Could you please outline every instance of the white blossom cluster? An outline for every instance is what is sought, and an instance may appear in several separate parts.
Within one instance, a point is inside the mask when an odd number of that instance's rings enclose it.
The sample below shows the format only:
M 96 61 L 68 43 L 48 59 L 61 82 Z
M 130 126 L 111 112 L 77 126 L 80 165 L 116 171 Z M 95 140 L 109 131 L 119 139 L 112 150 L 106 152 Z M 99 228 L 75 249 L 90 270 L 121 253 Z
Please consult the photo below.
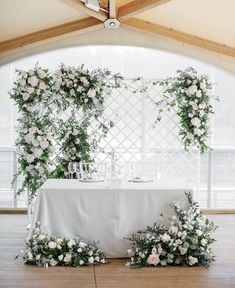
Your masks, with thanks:
M 206 144 L 209 132 L 209 127 L 208 123 L 209 119 L 209 115 L 213 113 L 213 109 L 211 103 L 212 96 L 208 95 L 211 88 L 211 84 L 208 80 L 208 77 L 204 75 L 199 75 L 196 70 L 190 67 L 183 71 L 177 71 L 178 75 L 177 77 L 169 78 L 156 83 L 164 87 L 163 94 L 163 100 L 158 103 L 154 103 L 159 107 L 159 114 L 156 120 L 161 121 L 161 114 L 166 110 L 168 110 L 172 107 L 176 107 L 176 112 L 179 117 L 180 130 L 179 134 L 184 144 L 186 151 L 194 145 L 199 148 L 201 153 L 204 153 L 208 148 Z
M 97 77 L 92 75 L 89 71 L 83 68 L 83 66 L 77 68 L 69 66 L 61 65 L 60 69 L 56 70 L 53 76 L 53 99 L 54 103 L 57 103 L 59 107 L 64 109 L 68 108 L 71 104 L 75 105 L 80 108 L 84 107 L 86 109 L 94 109 L 94 107 L 101 105 L 101 107 L 103 102 L 102 89 L 103 85 L 102 78 Z
M 155 224 L 153 227 L 149 227 L 145 230 L 132 235 L 132 237 L 128 239 L 132 241 L 132 248 L 127 251 L 131 256 L 131 260 L 126 265 L 135 267 L 152 266 L 181 265 L 195 266 L 196 265 L 208 267 L 214 259 L 214 255 L 211 250 L 210 245 L 215 241 L 211 236 L 211 234 L 216 228 L 213 223 L 200 214 L 197 203 L 192 201 L 191 194 L 187 194 L 190 203 L 190 207 L 188 211 L 183 210 L 178 203 L 174 203 L 174 206 L 176 214 L 172 217 L 170 226 L 168 229 L 164 226 Z
M 63 239 L 52 235 L 48 235 L 46 232 L 42 232 L 39 223 L 38 224 L 33 231 L 31 237 L 26 240 L 26 249 L 21 251 L 20 255 L 18 257 L 22 258 L 24 263 L 28 264 L 32 264 L 47 268 L 49 266 L 70 266 L 77 267 L 87 265 L 105 264 L 106 262 L 105 255 L 95 244 L 91 245 L 84 241 L 79 238 L 71 239 Z

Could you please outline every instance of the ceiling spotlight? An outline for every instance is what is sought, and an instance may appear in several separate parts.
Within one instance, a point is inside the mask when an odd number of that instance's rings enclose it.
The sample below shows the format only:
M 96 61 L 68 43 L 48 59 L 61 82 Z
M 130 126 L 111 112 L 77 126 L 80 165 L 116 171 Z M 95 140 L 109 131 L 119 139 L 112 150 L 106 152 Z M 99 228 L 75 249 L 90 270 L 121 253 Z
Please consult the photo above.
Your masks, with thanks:
M 120 24 L 120 22 L 116 19 L 107 19 L 104 23 L 105 28 L 110 29 L 118 29 Z

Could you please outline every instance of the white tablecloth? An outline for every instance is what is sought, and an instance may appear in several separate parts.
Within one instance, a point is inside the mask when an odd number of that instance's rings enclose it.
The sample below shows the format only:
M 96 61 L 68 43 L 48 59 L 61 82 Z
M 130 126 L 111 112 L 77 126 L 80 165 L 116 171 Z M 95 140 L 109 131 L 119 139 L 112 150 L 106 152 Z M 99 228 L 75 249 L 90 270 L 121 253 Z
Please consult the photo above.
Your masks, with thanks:
M 159 221 L 159 215 L 162 211 L 165 217 L 170 217 L 173 211 L 170 205 L 175 200 L 185 201 L 184 192 L 193 189 L 187 184 L 155 182 L 151 183 L 126 183 L 120 188 L 106 188 L 106 183 L 78 183 L 77 180 L 53 179 L 48 179 L 40 189 L 36 202 L 33 217 L 32 228 L 38 220 L 42 227 L 46 229 L 49 233 L 56 234 L 61 237 L 69 238 L 78 236 L 88 241 L 94 241 L 98 243 L 99 247 L 103 249 L 108 257 L 127 257 L 126 251 L 129 245 L 128 241 L 123 239 L 140 229 L 144 229 L 147 225 L 151 225 L 155 222 Z

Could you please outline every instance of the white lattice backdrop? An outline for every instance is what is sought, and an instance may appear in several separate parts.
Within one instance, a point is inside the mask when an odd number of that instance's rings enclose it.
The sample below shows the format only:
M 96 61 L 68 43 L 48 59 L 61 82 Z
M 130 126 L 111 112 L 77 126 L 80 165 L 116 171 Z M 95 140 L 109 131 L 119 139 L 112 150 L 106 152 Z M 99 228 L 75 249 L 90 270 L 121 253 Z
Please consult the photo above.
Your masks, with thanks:
M 131 79 L 125 81 L 125 86 L 121 88 L 117 88 L 111 95 L 107 95 L 105 107 L 104 117 L 111 120 L 115 123 L 114 127 L 109 131 L 107 137 L 102 139 L 100 145 L 100 149 L 94 156 L 96 162 L 105 162 L 111 160 L 111 152 L 115 152 L 115 158 L 119 161 L 129 162 L 134 161 L 156 161 L 158 165 L 160 177 L 165 179 L 174 178 L 193 181 L 198 187 L 199 179 L 199 154 L 197 150 L 185 152 L 178 134 L 179 129 L 177 116 L 174 110 L 164 113 L 161 121 L 154 126 L 157 115 L 157 110 L 152 101 L 161 100 L 161 87 L 152 85 L 148 86 L 148 93 L 140 90 L 147 85 L 149 80 L 142 80 L 134 81 Z M 70 112 L 66 111 L 59 115 L 54 116 L 65 120 L 70 116 Z M 90 136 L 97 132 L 97 123 L 93 123 L 90 129 Z M 77 119 L 82 117 L 81 112 L 77 112 Z

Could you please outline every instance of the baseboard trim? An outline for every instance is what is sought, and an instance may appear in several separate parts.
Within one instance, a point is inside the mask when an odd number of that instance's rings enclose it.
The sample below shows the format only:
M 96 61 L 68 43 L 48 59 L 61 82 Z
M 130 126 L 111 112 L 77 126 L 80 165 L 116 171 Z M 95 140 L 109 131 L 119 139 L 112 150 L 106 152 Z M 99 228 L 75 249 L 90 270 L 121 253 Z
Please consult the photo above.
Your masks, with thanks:
M 235 214 L 235 209 L 201 209 L 201 213 L 206 215 L 215 214 Z
M 28 208 L 0 208 L 0 214 L 22 214 L 26 215 L 28 214 L 27 209 Z

